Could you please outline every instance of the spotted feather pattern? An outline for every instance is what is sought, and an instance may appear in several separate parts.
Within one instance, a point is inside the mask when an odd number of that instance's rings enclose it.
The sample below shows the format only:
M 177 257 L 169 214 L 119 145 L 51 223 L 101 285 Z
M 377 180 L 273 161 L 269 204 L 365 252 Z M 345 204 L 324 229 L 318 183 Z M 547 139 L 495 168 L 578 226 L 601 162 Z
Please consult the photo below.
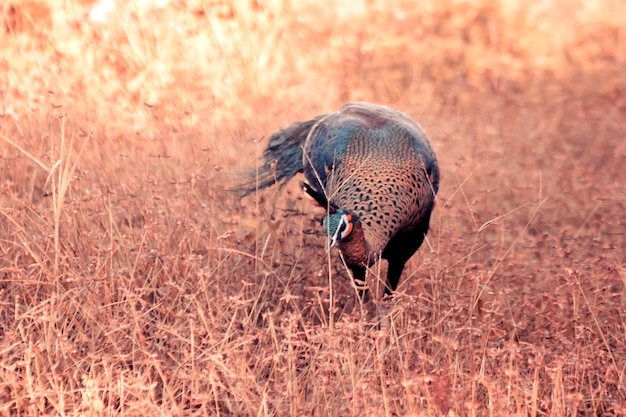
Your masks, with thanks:
M 389 261 L 386 293 L 394 291 L 406 262 L 421 245 L 428 230 L 430 218 L 439 184 L 439 171 L 435 154 L 428 139 L 420 126 L 407 116 L 389 108 L 369 103 L 350 103 L 341 107 L 337 112 L 321 115 L 307 121 L 295 123 L 273 134 L 264 153 L 263 165 L 251 174 L 248 181 L 238 190 L 244 195 L 277 183 L 284 184 L 299 172 L 303 172 L 307 183 L 304 190 L 321 205 L 329 209 L 328 217 L 348 212 L 353 223 L 352 231 L 344 235 L 337 244 L 358 283 L 364 281 L 366 268 L 374 263 L 381 256 Z
M 372 105 L 365 103 L 355 103 L 344 107 L 337 113 L 331 114 L 322 119 L 313 128 L 305 145 L 303 162 L 305 178 L 321 192 L 325 194 L 331 203 L 357 215 L 361 222 L 366 242 L 372 259 L 381 253 L 388 242 L 398 231 L 414 228 L 432 209 L 439 181 L 439 174 L 434 154 L 426 136 L 417 124 L 401 113 L 382 107 L 376 107 L 372 111 Z

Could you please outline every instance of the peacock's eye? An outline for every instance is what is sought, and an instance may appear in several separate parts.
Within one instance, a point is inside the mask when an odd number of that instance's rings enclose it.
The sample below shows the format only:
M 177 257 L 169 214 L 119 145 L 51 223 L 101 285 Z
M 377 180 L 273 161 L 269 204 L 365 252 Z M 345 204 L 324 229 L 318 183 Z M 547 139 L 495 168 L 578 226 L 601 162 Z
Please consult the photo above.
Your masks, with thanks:
M 346 238 L 351 232 L 353 227 L 352 218 L 350 214 L 344 214 L 341 218 L 340 224 L 338 228 L 338 234 L 342 240 L 343 239 Z

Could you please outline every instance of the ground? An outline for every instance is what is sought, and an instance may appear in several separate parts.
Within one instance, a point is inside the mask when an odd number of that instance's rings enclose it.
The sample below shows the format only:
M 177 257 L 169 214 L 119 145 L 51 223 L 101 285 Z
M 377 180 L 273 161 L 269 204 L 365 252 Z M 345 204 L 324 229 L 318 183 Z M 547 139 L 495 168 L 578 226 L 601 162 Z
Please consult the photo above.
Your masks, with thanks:
M 0 10 L 0 415 L 103 415 L 524 416 L 626 415 L 626 7 L 618 0 L 541 0 L 534 2 L 474 0 L 341 2 L 337 1 L 104 1 L 8 0 Z M 385 104 L 413 116 L 430 136 L 441 166 L 441 186 L 426 243 L 407 265 L 396 296 L 361 307 L 337 252 L 325 253 L 319 212 L 301 192 L 297 183 L 241 199 L 227 190 L 256 165 L 270 134 L 287 124 L 333 110 L 353 99 Z

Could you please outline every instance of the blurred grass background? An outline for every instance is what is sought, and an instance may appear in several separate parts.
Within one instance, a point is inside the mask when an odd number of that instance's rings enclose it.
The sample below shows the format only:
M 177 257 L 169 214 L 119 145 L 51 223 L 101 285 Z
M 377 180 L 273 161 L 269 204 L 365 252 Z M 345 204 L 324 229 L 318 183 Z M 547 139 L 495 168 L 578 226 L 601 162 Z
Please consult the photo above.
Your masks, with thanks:
M 0 5 L 0 413 L 11 415 L 511 415 L 625 415 L 626 201 L 626 4 L 617 0 L 543 0 L 535 2 L 481 0 L 325 2 L 303 1 L 151 1 L 114 2 L 28 0 Z M 350 100 L 366 100 L 391 106 L 412 115 L 430 135 L 442 168 L 442 185 L 427 242 L 408 265 L 398 293 L 382 314 L 361 316 L 346 272 L 334 254 L 327 258 L 316 211 L 294 186 L 241 201 L 224 191 L 238 172 L 254 167 L 269 134 L 288 123 L 333 110 Z

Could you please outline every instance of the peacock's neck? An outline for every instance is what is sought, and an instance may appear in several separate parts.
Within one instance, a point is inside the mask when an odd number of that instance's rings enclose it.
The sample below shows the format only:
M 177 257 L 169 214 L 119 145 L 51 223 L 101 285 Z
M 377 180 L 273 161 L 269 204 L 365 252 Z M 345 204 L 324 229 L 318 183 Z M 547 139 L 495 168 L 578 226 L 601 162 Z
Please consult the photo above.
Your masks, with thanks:
M 358 220 L 354 225 L 353 231 L 344 239 L 339 242 L 339 247 L 348 265 L 360 265 L 370 266 L 375 263 L 384 248 L 383 239 L 380 239 L 372 233 L 364 230 L 361 223 Z

